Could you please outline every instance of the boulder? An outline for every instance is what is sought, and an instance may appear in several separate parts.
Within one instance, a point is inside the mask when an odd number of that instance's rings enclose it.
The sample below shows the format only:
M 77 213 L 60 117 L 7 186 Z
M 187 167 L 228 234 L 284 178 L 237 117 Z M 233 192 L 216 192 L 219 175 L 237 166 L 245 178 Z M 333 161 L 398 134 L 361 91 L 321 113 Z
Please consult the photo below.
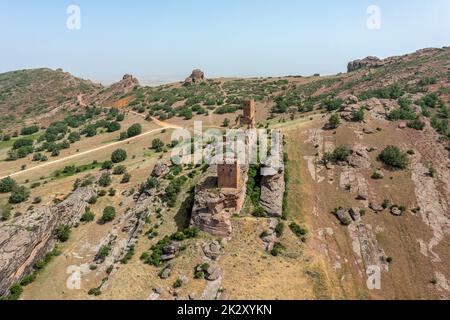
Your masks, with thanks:
M 168 265 L 160 272 L 159 277 L 162 279 L 166 279 L 170 277 L 172 270 L 172 266 L 170 265 Z
M 369 204 L 369 208 L 376 212 L 380 212 L 384 210 L 384 209 L 381 205 L 377 203 L 372 202 Z
M 213 241 L 211 242 L 206 244 L 202 247 L 203 253 L 204 251 L 205 256 L 213 260 L 217 260 L 223 253 L 223 249 L 219 242 L 217 241 Z
M 360 220 L 361 218 L 360 208 L 354 207 L 350 209 L 349 212 L 350 215 L 353 220 L 354 221 L 356 222 Z
M 383 66 L 384 64 L 382 60 L 376 57 L 372 56 L 369 56 L 363 59 L 360 59 L 349 62 L 347 67 L 347 71 L 350 72 L 356 71 L 363 68 L 377 68 Z
M 369 199 L 369 195 L 365 193 L 362 192 L 358 193 L 358 194 L 356 199 L 358 200 L 367 201 Z
M 206 280 L 210 281 L 214 281 L 220 278 L 222 274 L 221 269 L 216 265 L 210 265 L 207 270 L 206 273 Z
M 402 121 L 402 122 L 399 123 L 398 126 L 399 129 L 403 129 L 407 128 L 407 123 Z
M 184 84 L 187 85 L 195 84 L 204 82 L 206 80 L 205 77 L 204 72 L 198 69 L 195 69 L 189 77 L 185 80 Z
M 157 178 L 161 177 L 166 174 L 169 170 L 169 166 L 163 163 L 160 162 L 156 164 L 151 174 L 152 177 L 156 177 Z
M 343 208 L 339 209 L 338 209 L 335 214 L 338 219 L 341 223 L 343 225 L 347 226 L 351 224 L 352 220 L 348 210 L 342 209 Z
M 368 134 L 375 134 L 377 131 L 374 129 L 370 127 L 364 127 L 363 129 L 363 133 Z
M 403 214 L 399 207 L 393 206 L 395 207 L 392 207 L 390 211 L 392 215 L 397 216 L 401 216 Z

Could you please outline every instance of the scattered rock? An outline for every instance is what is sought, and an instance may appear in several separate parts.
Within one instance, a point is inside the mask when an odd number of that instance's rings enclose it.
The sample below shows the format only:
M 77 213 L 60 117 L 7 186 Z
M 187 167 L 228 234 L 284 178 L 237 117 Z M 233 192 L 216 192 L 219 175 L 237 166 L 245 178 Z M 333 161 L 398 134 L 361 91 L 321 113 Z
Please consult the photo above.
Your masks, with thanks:
M 222 273 L 221 272 L 220 268 L 216 265 L 210 265 L 206 272 L 206 280 L 210 281 L 214 281 L 220 278 Z
M 395 206 L 391 208 L 391 214 L 395 216 L 400 216 L 402 215 L 402 211 L 397 207 L 395 207 Z
M 204 252 L 205 256 L 213 260 L 217 260 L 219 257 L 219 256 L 223 254 L 223 249 L 219 242 L 217 241 L 213 241 L 209 243 L 204 245 L 202 248 L 203 252 Z
M 338 209 L 335 214 L 338 219 L 343 225 L 347 226 L 351 224 L 352 220 L 350 215 L 348 211 L 344 209 L 340 208 L 342 209 Z
M 361 219 L 360 208 L 354 207 L 350 209 L 349 212 L 350 215 L 354 222 L 355 221 L 359 221 Z
M 172 266 L 171 265 L 167 265 L 160 273 L 159 275 L 161 279 L 166 279 L 170 277 L 172 269 Z
M 380 205 L 376 203 L 372 202 L 369 204 L 369 208 L 376 212 L 380 212 L 384 210 L 384 208 Z
M 165 164 L 160 162 L 156 164 L 153 170 L 151 175 L 154 177 L 158 178 L 163 176 L 164 175 L 169 171 L 169 167 Z
M 356 199 L 358 200 L 367 201 L 369 199 L 369 195 L 365 193 L 360 192 L 360 194 L 359 192 Z
M 399 129 L 403 129 L 407 128 L 407 123 L 405 122 L 400 122 L 398 126 Z
M 363 133 L 368 134 L 375 134 L 377 131 L 374 129 L 370 127 L 364 127 L 363 129 Z

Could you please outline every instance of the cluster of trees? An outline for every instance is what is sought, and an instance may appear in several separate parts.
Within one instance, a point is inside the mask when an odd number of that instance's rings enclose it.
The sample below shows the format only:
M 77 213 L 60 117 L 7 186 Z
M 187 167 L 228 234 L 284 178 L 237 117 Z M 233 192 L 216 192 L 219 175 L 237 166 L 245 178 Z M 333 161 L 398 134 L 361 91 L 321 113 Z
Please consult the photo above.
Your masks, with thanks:
M 1 180 L 0 181 L 0 193 L 10 193 L 9 202 L 11 204 L 18 204 L 28 200 L 28 199 L 30 195 L 30 191 L 24 186 L 19 186 L 16 182 L 16 181 L 9 177 L 7 177 Z

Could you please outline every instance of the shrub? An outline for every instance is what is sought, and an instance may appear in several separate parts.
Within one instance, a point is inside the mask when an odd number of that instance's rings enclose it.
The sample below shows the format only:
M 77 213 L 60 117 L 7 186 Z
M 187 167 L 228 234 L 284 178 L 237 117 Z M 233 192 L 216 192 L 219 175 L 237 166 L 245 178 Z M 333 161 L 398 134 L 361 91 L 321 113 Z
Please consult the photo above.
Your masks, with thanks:
M 222 124 L 223 127 L 228 127 L 230 124 L 230 120 L 227 118 L 225 118 L 223 122 L 223 126 Z
M 60 225 L 56 230 L 56 236 L 59 241 L 64 242 L 68 241 L 71 231 L 69 226 L 67 225 Z
M 22 138 L 23 139 L 18 139 L 14 142 L 13 147 L 14 150 L 21 149 L 19 148 L 33 146 L 33 141 L 32 139 Z
M 38 132 L 39 131 L 39 127 L 35 125 L 32 125 L 34 126 L 26 127 L 21 129 L 21 135 L 25 136 L 30 135 L 31 135 Z
M 104 163 L 103 161 L 102 168 L 104 170 L 111 170 L 113 167 L 113 162 L 111 161 L 105 161 Z
M 30 192 L 26 187 L 22 186 L 20 187 L 14 187 L 11 193 L 11 195 L 9 199 L 9 203 L 12 204 L 17 204 L 21 203 L 25 201 L 29 198 Z
M 116 216 L 116 211 L 114 207 L 110 206 L 108 206 L 103 210 L 103 214 L 101 220 L 104 223 L 110 222 L 114 220 Z
M 340 109 L 344 101 L 342 99 L 338 98 L 339 99 L 328 99 L 324 100 L 322 104 L 327 110 L 328 111 L 334 111 Z
M 96 259 L 102 261 L 104 261 L 109 255 L 111 250 L 109 246 L 104 245 L 102 246 L 101 246 L 96 256 Z
M 283 249 L 283 246 L 281 244 L 277 243 L 276 242 L 272 250 L 271 251 L 271 255 L 276 257 L 277 255 L 278 257 L 279 253 L 280 255 Z
M 12 191 L 17 185 L 17 183 L 12 178 L 8 177 L 7 177 L 0 180 L 0 193 L 8 193 Z
M 121 149 L 118 149 L 114 151 L 111 156 L 111 161 L 114 163 L 119 163 L 125 161 L 127 158 L 127 154 L 125 150 Z
M 275 229 L 275 234 L 276 232 L 277 237 L 281 237 L 283 235 L 285 227 L 284 223 L 280 221 L 277 225 Z
M 426 124 L 418 119 L 414 119 L 416 120 L 411 121 L 408 123 L 408 127 L 417 130 L 423 130 Z
M 98 184 L 102 187 L 108 187 L 111 183 L 112 181 L 110 175 L 107 173 L 103 173 L 100 178 L 98 182 Z
M 120 166 L 115 167 L 113 171 L 113 174 L 116 175 L 121 175 L 125 173 L 126 171 L 126 167 L 122 165 L 118 165 Z
M 77 132 L 71 132 L 68 137 L 68 141 L 69 139 L 70 143 L 74 143 L 80 140 L 81 138 L 80 134 Z
M 95 215 L 88 207 L 85 209 L 85 213 L 82 216 L 80 220 L 82 222 L 91 222 L 95 219 Z
M 18 300 L 23 292 L 23 289 L 19 283 L 13 283 L 9 290 L 10 292 L 10 294 L 5 298 L 8 300 Z
M 297 236 L 301 238 L 306 236 L 307 234 L 307 230 L 301 227 L 301 226 L 294 222 L 292 222 L 289 226 L 290 230 Z
M 93 195 L 95 196 L 93 196 L 90 198 L 89 198 L 87 202 L 92 205 L 96 203 L 97 201 L 97 196 Z
M 106 127 L 107 131 L 107 132 L 111 133 L 117 131 L 121 129 L 121 127 L 120 123 L 116 122 L 108 122 L 105 127 Z
M 130 182 L 131 178 L 131 174 L 127 173 L 125 173 L 121 181 L 122 185 L 123 184 Z
M 142 126 L 139 124 L 133 124 L 132 126 L 128 128 L 127 133 L 127 137 L 129 138 L 140 135 L 142 132 Z
M 155 151 L 160 152 L 164 146 L 165 145 L 163 141 L 162 142 L 159 138 L 152 140 L 152 149 L 157 150 Z
M 179 278 L 174 282 L 173 286 L 174 288 L 178 288 L 182 287 L 183 283 L 183 281 Z
M 334 129 L 338 128 L 341 122 L 340 117 L 337 113 L 333 113 L 330 117 L 330 118 L 328 123 L 330 128 Z
M 401 152 L 399 148 L 394 146 L 388 146 L 382 151 L 378 157 L 379 161 L 380 161 L 389 166 L 396 168 L 403 169 L 407 166 L 409 162 L 408 157 L 406 153 Z
M 362 107 L 358 110 L 354 110 L 352 113 L 352 121 L 356 122 L 360 122 L 364 121 L 365 112 L 363 107 Z
M 40 197 L 35 197 L 33 201 L 33 204 L 40 204 L 42 202 L 42 198 Z
M 343 161 L 347 161 L 348 157 L 351 155 L 351 151 L 348 147 L 344 146 L 339 146 L 332 152 L 328 152 L 324 155 L 323 160 L 325 163 L 332 162 Z

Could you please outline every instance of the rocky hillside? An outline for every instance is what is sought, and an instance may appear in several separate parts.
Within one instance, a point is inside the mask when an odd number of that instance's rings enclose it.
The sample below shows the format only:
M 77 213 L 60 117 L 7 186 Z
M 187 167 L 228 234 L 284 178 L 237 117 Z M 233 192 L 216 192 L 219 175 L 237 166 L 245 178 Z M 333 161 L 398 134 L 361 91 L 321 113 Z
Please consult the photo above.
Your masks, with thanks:
M 89 81 L 74 77 L 60 69 L 56 70 L 46 69 L 42 69 L 22 70 L 0 74 L 0 128 L 5 127 L 12 124 L 23 123 L 29 119 L 38 120 L 45 115 L 47 118 L 50 114 L 55 115 L 65 110 L 64 106 L 70 107 L 76 104 L 78 95 L 90 93 L 94 92 L 100 89 L 101 85 L 95 84 Z

